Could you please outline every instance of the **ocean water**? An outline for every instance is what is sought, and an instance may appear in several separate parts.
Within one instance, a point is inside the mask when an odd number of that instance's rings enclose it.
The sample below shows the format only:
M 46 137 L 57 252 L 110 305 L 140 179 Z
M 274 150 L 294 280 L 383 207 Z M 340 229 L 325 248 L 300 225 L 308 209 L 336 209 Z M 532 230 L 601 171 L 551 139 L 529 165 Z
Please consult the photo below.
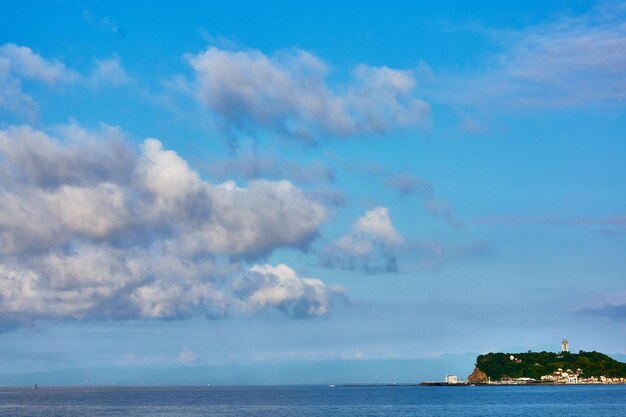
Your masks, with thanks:
M 473 416 L 539 416 L 546 417 L 597 416 L 626 416 L 626 386 L 546 386 L 454 387 L 384 386 L 353 387 L 301 386 L 267 387 L 41 387 L 37 390 L 29 388 L 0 388 L 0 417 L 44 416 L 49 417 L 125 417 L 146 416 L 155 417 L 204 416 L 268 416 L 272 417 L 291 416 L 303 417 L 340 416 L 391 416 L 395 417 L 446 416 L 464 417 Z

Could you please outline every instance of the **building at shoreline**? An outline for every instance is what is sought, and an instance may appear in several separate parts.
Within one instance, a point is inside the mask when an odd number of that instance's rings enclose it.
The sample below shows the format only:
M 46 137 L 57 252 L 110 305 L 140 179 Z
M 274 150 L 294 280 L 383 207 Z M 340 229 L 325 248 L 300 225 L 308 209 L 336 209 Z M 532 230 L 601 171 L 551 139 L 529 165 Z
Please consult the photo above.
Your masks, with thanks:
M 463 382 L 455 375 L 448 375 L 446 374 L 445 382 L 448 384 L 458 384 Z

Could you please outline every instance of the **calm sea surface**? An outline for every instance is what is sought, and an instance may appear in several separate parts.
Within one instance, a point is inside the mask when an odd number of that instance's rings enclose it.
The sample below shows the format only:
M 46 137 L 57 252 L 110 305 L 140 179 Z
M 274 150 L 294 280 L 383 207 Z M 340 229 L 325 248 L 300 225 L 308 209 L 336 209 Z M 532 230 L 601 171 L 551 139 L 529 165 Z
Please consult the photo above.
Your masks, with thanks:
M 135 416 L 173 417 L 178 416 L 317 416 L 457 416 L 540 416 L 544 417 L 593 416 L 626 416 L 626 386 L 560 386 L 472 387 L 358 387 L 285 386 L 281 387 L 109 387 L 89 388 L 43 387 L 37 390 L 26 388 L 0 388 L 0 417 L 44 416 L 48 417 Z

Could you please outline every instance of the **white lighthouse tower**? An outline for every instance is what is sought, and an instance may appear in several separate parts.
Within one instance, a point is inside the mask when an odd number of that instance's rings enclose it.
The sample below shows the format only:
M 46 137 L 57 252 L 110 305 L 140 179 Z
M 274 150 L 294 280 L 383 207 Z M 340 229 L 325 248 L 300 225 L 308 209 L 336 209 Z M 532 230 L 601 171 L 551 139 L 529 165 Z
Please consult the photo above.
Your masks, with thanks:
M 567 339 L 565 338 L 564 337 L 561 343 L 562 351 L 563 352 L 569 352 L 569 343 Z

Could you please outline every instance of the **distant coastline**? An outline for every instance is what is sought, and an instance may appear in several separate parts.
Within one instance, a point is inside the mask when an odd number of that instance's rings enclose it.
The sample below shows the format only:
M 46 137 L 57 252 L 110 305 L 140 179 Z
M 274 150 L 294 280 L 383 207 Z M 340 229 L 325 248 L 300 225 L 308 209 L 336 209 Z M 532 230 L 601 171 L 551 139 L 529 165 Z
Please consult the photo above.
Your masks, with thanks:
M 562 386 L 569 385 L 567 386 L 582 385 L 626 385 L 626 381 L 618 382 L 603 382 L 593 383 L 565 384 L 553 382 L 503 382 L 499 381 L 479 383 L 462 382 L 460 383 L 452 383 L 432 381 L 425 381 L 415 385 L 422 386 L 444 386 L 459 387 L 482 386 L 554 386 Z
M 569 343 L 565 337 L 561 343 L 561 352 L 546 352 L 506 353 L 500 352 L 481 355 L 477 357 L 474 370 L 465 382 L 454 375 L 446 375 L 444 381 L 424 381 L 421 385 L 432 386 L 502 385 L 599 385 L 626 384 L 626 364 L 618 361 L 605 354 L 593 351 L 589 352 L 581 351 L 577 354 L 569 352 Z

